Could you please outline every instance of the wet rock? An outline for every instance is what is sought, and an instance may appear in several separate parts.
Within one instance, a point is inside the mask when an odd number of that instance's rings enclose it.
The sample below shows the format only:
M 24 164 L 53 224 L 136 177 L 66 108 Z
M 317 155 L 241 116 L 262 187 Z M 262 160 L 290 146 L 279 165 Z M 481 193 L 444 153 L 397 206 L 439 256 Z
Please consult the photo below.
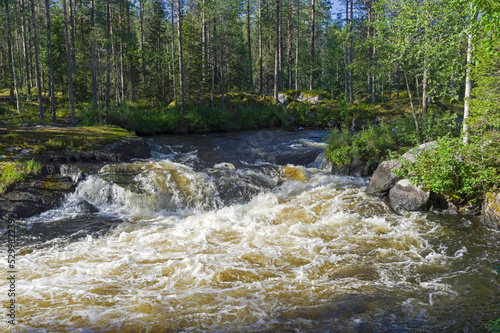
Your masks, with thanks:
M 343 165 L 336 165 L 332 166 L 332 173 L 338 175 L 342 175 L 358 177 L 367 177 L 373 174 L 373 167 L 368 165 L 365 160 L 359 159 L 351 159 L 350 163 Z
M 395 168 L 398 168 L 402 165 L 396 160 L 392 160 L 383 162 L 378 166 L 370 180 L 370 182 L 366 190 L 367 193 L 372 194 L 377 194 L 384 195 L 388 193 L 393 186 L 397 183 L 399 179 L 391 170 Z
M 99 209 L 94 206 L 87 201 L 85 200 L 81 200 L 77 205 L 77 212 L 81 214 L 89 214 L 94 213 L 99 211 Z
M 0 217 L 23 218 L 38 214 L 44 211 L 55 208 L 61 203 L 65 195 L 74 191 L 75 187 L 70 177 L 58 175 L 51 175 L 38 178 L 30 177 L 24 181 L 15 183 L 9 187 L 5 193 L 0 196 Z
M 389 196 L 390 202 L 393 208 L 397 211 L 420 211 L 428 209 L 430 204 L 430 191 L 425 191 L 419 187 L 411 185 L 410 180 L 404 179 L 397 182 L 394 187 L 393 186 L 389 192 Z
M 483 206 L 483 216 L 482 220 L 485 225 L 492 228 L 500 229 L 500 193 L 496 194 L 489 194 L 486 199 Z

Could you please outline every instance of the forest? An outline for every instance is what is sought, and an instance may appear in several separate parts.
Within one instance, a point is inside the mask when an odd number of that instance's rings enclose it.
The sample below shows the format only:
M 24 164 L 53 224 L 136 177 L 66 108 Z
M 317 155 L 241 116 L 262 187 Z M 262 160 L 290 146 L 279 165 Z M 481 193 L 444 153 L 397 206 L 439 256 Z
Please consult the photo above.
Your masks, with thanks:
M 1 112 L 6 115 L 14 114 L 21 119 L 62 119 L 73 125 L 118 125 L 142 135 L 177 131 L 220 131 L 280 126 L 304 126 L 337 127 L 330 137 L 326 157 L 339 165 L 354 157 L 361 157 L 376 164 L 394 154 L 420 143 L 443 138 L 445 148 L 462 152 L 468 162 L 452 168 L 445 167 L 429 181 L 424 174 L 426 162 L 411 171 L 417 181 L 463 203 L 494 189 L 498 179 L 498 131 L 500 124 L 500 4 L 494 0 L 454 1 L 422 0 L 349 0 L 338 2 L 315 0 L 201 0 L 140 0 L 136 1 L 114 0 L 102 1 L 86 0 L 50 1 L 3 0 L 0 12 L 0 60 L 2 96 Z M 341 130 L 357 120 L 369 118 L 373 122 L 387 124 L 356 133 Z M 323 97 L 317 105 L 296 100 L 299 95 Z M 456 157 L 441 151 L 436 158 L 446 165 Z

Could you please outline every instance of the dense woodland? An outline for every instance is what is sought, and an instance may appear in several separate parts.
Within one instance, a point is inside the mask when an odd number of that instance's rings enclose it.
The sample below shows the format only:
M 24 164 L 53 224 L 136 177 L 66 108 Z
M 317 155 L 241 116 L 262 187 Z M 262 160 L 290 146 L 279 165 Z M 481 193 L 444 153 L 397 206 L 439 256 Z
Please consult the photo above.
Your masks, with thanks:
M 391 100 L 406 100 L 396 107 L 408 110 L 407 127 L 398 124 L 396 129 L 371 129 L 355 138 L 347 131 L 334 133 L 327 152 L 332 161 L 341 163 L 352 157 L 375 158 L 376 163 L 386 158 L 389 151 L 444 137 L 454 137 L 442 145 L 447 149 L 410 170 L 418 182 L 463 202 L 495 187 L 499 177 L 498 147 L 500 119 L 500 3 L 495 0 L 347 0 L 337 3 L 321 0 L 136 0 L 68 0 L 54 1 L 2 0 L 0 11 L 0 86 L 16 112 L 22 114 L 37 101 L 39 118 L 56 118 L 60 109 L 66 109 L 73 125 L 77 125 L 77 115 L 95 114 L 94 123 L 132 124 L 144 132 L 158 133 L 183 124 L 205 124 L 208 120 L 225 124 L 206 127 L 217 130 L 232 129 L 235 117 L 244 120 L 248 110 L 231 118 L 225 116 L 226 96 L 242 93 L 244 103 L 260 98 L 268 108 L 278 108 L 278 92 L 319 91 L 335 104 L 335 108 L 318 108 L 328 120 L 332 112 L 355 105 L 383 104 Z M 459 105 L 463 126 L 461 133 L 449 131 L 450 125 L 436 122 L 436 106 L 445 101 Z M 440 160 L 444 168 L 430 168 L 438 173 L 431 180 L 427 180 L 429 165 L 434 165 Z M 253 109 L 254 118 L 272 117 L 258 109 Z M 303 118 L 311 118 L 310 106 L 305 104 Z M 187 110 L 199 107 L 201 112 L 186 115 Z M 448 166 L 457 160 L 456 152 L 461 154 L 456 168 Z M 128 112 L 133 105 L 143 105 L 134 112 Z M 158 130 L 151 130 L 160 123 L 168 124 Z M 176 115 L 184 115 L 181 123 Z
M 222 95 L 226 92 L 247 91 L 276 95 L 277 91 L 306 89 L 328 91 L 334 99 L 354 100 L 368 97 L 375 103 L 391 97 L 391 92 L 405 90 L 419 101 L 413 107 L 425 114 L 432 99 L 443 97 L 462 99 L 470 94 L 470 70 L 474 69 L 477 75 L 475 82 L 494 78 L 498 46 L 498 15 L 500 5 L 491 0 L 462 1 L 408 0 L 346 0 L 343 13 L 333 14 L 331 1 L 275 0 L 201 0 L 142 0 L 136 1 L 114 0 L 105 1 L 81 0 L 51 1 L 3 0 L 0 35 L 1 87 L 9 88 L 12 101 L 17 95 L 21 101 L 37 97 L 40 104 L 40 118 L 55 112 L 57 92 L 77 101 L 91 100 L 94 108 L 110 109 L 108 105 L 143 99 L 165 102 L 179 101 L 182 108 L 184 102 L 205 94 Z M 42 108 L 42 95 L 51 98 L 51 107 Z

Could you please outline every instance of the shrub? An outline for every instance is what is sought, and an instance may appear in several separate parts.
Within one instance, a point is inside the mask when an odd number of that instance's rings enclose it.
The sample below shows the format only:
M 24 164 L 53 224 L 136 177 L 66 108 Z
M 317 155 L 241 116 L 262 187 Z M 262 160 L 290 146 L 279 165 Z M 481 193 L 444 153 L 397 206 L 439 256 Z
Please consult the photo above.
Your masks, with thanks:
M 351 134 L 346 130 L 341 131 L 337 129 L 333 130 L 327 139 L 327 144 L 325 154 L 328 160 L 337 165 L 342 165 L 347 163 L 353 158 L 361 159 L 367 161 L 367 165 L 371 166 L 375 166 L 384 160 L 390 151 L 397 148 L 396 142 L 393 140 L 390 128 L 385 125 L 380 126 L 371 126 L 364 130 L 356 134 Z
M 496 183 L 500 180 L 497 160 L 485 158 L 484 153 L 485 145 L 480 142 L 476 141 L 466 146 L 462 142 L 461 138 L 454 138 L 444 137 L 438 140 L 438 145 L 435 149 L 423 151 L 415 163 L 410 163 L 407 161 L 402 161 L 403 167 L 395 172 L 400 176 L 407 178 L 414 184 L 421 186 L 443 196 L 449 200 L 461 204 L 466 203 L 473 199 L 479 198 L 489 190 Z

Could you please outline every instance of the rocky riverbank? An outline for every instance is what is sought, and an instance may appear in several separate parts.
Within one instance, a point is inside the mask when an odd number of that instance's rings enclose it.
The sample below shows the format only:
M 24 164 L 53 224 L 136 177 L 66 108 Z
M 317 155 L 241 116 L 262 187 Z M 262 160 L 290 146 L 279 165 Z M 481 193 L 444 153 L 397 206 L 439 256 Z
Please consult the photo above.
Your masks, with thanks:
M 66 194 L 73 192 L 78 181 L 85 177 L 86 172 L 96 169 L 104 163 L 123 162 L 139 158 L 149 158 L 152 150 L 142 138 L 126 138 L 121 141 L 106 145 L 98 149 L 84 151 L 50 152 L 46 156 L 37 158 L 42 165 L 41 171 L 37 174 L 29 175 L 25 180 L 13 183 L 0 196 L 0 218 L 25 218 L 57 207 L 62 201 Z

